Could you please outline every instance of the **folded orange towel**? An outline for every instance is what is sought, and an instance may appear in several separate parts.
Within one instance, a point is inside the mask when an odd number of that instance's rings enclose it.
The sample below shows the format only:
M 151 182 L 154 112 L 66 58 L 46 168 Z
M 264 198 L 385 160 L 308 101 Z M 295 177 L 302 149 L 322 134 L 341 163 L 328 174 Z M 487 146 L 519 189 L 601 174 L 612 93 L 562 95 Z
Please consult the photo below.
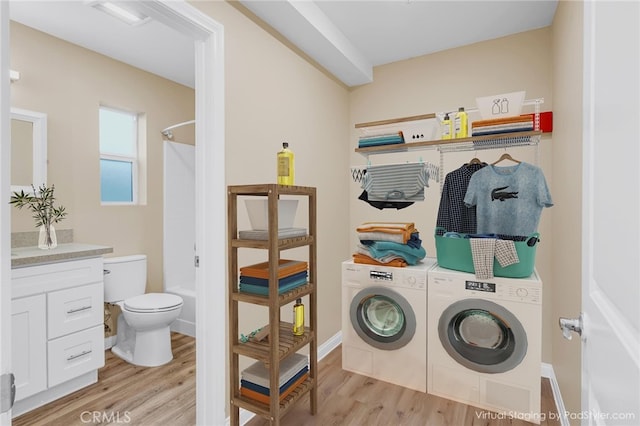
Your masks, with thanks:
M 357 232 L 361 233 L 380 232 L 392 234 L 397 234 L 402 236 L 402 243 L 405 244 L 411 237 L 411 233 L 417 232 L 414 223 L 396 222 L 366 222 L 356 228 Z

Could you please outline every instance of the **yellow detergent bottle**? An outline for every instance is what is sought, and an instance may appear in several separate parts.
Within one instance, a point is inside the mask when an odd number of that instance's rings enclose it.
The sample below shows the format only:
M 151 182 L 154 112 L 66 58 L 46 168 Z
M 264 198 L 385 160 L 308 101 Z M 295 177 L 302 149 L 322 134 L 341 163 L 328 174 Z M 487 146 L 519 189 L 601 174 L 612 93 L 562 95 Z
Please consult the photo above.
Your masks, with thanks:
M 450 117 L 448 113 L 446 113 L 442 122 L 442 134 L 441 139 L 451 139 L 452 137 L 452 129 Z
M 459 111 L 455 114 L 454 123 L 454 130 L 455 138 L 464 138 L 468 137 L 468 119 L 467 114 L 464 110 L 464 107 L 459 107 Z
M 288 143 L 283 141 L 283 149 L 277 153 L 277 183 L 280 185 L 294 185 L 294 154 L 288 147 Z
M 299 297 L 293 307 L 293 335 L 299 336 L 304 334 L 304 304 L 303 306 L 302 301 Z

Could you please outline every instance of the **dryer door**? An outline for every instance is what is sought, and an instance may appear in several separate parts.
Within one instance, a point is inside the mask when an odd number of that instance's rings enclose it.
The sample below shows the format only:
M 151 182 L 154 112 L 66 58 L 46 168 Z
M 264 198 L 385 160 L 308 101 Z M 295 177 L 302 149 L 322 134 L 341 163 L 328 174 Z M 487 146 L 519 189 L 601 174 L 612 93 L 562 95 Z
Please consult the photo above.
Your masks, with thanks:
M 512 312 L 502 306 L 488 300 L 476 299 L 466 299 L 454 303 L 444 310 L 439 320 L 438 327 L 439 338 L 444 348 L 450 356 L 462 365 L 472 370 L 485 373 L 501 373 L 511 370 L 521 363 L 527 351 L 527 338 L 525 330 L 520 322 Z
M 394 350 L 402 347 L 409 343 L 415 334 L 416 326 L 416 316 L 409 302 L 403 296 L 388 288 L 382 287 L 370 287 L 362 290 L 355 295 L 351 301 L 350 308 L 350 315 L 351 323 L 357 334 L 367 343 L 376 348 L 386 350 Z

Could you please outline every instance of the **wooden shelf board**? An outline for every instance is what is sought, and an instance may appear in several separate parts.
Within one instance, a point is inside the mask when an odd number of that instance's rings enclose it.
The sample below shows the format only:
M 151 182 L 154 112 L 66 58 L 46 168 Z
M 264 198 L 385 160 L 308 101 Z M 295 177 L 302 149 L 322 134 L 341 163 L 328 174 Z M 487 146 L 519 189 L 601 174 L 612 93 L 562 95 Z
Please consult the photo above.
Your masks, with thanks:
M 305 296 L 311 293 L 316 289 L 312 282 L 307 284 L 297 287 L 278 296 L 279 306 L 285 305 L 293 301 L 297 298 Z M 239 292 L 233 292 L 231 296 L 233 300 L 266 306 L 269 306 L 269 297 L 255 294 Z
M 360 123 L 355 124 L 355 128 L 361 128 L 393 124 L 397 123 L 413 121 L 427 119 L 432 119 L 436 118 L 436 113 L 429 113 L 420 115 L 383 120 L 370 122 Z
M 313 244 L 314 240 L 314 236 L 308 235 L 307 236 L 278 239 L 278 249 L 282 250 L 300 247 Z M 266 240 L 232 239 L 231 242 L 232 247 L 244 248 L 267 249 L 270 247 L 270 242 Z
M 280 417 L 284 416 L 289 409 L 308 392 L 313 388 L 314 382 L 313 378 L 309 377 L 302 383 L 295 388 L 284 400 L 280 402 Z M 241 395 L 236 395 L 233 400 L 232 403 L 237 406 L 253 412 L 267 419 L 270 419 L 270 407 L 266 404 Z
M 296 352 L 309 343 L 314 338 L 314 334 L 309 327 L 305 327 L 305 333 L 301 336 L 294 336 L 292 330 L 293 324 L 281 321 L 280 325 L 279 354 L 279 359 L 283 359 L 290 354 Z M 266 339 L 263 341 L 257 342 L 251 341 L 234 345 L 233 352 L 242 355 L 250 357 L 264 362 L 267 369 L 270 363 L 270 341 Z
M 283 195 L 297 195 L 306 196 L 315 195 L 316 191 L 316 187 L 311 187 L 292 185 L 293 186 L 273 184 L 252 184 L 248 185 L 234 185 L 228 186 L 228 190 L 229 194 L 243 195 L 248 196 L 267 196 L 271 193 L 275 193 Z

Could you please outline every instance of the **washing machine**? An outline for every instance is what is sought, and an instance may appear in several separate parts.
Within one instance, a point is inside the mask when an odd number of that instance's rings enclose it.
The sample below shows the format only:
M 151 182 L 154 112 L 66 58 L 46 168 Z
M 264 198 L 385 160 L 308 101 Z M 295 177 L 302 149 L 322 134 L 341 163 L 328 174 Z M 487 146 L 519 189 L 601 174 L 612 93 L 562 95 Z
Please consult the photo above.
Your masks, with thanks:
M 420 265 L 401 267 L 388 267 L 355 263 L 351 260 L 342 263 L 342 369 L 426 393 L 427 355 L 427 279 L 428 271 L 435 266 L 435 259 L 426 258 Z
M 429 272 L 428 285 L 428 393 L 485 409 L 502 413 L 535 423 L 540 423 L 541 371 L 542 283 L 536 272 L 527 278 L 497 278 L 479 280 L 472 274 L 436 267 Z

